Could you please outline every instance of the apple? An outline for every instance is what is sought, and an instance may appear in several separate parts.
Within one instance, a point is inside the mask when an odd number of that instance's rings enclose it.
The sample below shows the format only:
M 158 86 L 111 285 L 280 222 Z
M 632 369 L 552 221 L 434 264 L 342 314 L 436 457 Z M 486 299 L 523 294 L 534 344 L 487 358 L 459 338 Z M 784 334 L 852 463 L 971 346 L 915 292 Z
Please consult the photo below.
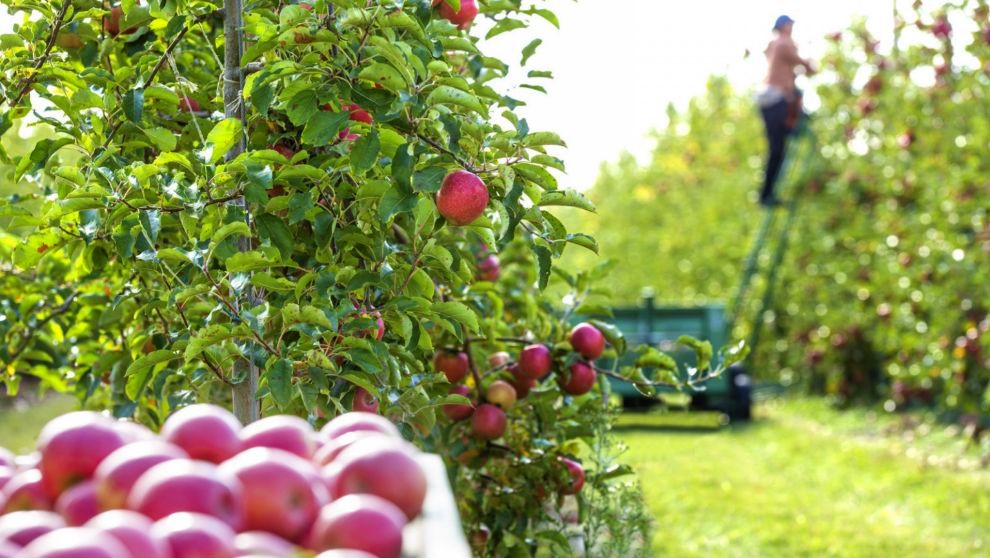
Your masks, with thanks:
M 127 420 L 118 420 L 113 423 L 115 428 L 121 436 L 126 444 L 149 440 L 154 440 L 158 438 L 152 431 L 145 426 L 136 422 Z
M 189 459 L 188 454 L 176 445 L 159 440 L 147 440 L 126 445 L 118 449 L 105 458 L 97 468 L 94 474 L 97 496 L 105 509 L 122 508 L 130 491 L 140 476 L 150 468 L 160 463 L 175 459 Z
M 488 360 L 489 366 L 494 369 L 506 366 L 511 360 L 511 355 L 504 351 L 500 351 L 489 355 Z
M 171 553 L 163 541 L 153 538 L 150 533 L 152 526 L 151 520 L 141 514 L 127 510 L 110 510 L 97 515 L 87 522 L 85 526 L 106 533 L 114 538 L 127 549 L 133 558 L 171 558 Z
M 406 523 L 406 518 L 402 511 L 388 500 L 369 494 L 354 494 L 344 496 L 323 508 L 313 526 L 307 541 L 307 548 L 318 552 L 335 549 L 348 549 L 365 551 L 378 558 L 400 558 L 402 550 L 402 530 Z
M 546 375 L 551 371 L 553 364 L 552 354 L 549 348 L 542 344 L 532 344 L 525 347 L 521 352 L 519 356 L 518 365 L 520 374 L 529 379 L 539 379 Z
M 242 427 L 239 421 L 228 411 L 218 406 L 206 404 L 198 404 L 185 407 L 172 414 L 164 423 L 161 430 L 161 436 L 164 440 L 176 445 L 186 451 L 191 458 L 201 460 L 219 463 L 236 454 L 242 448 L 239 433 Z
M 470 541 L 473 547 L 477 549 L 483 549 L 490 537 L 490 529 L 485 525 L 481 525 L 478 529 L 471 534 Z
M 495 255 L 489 255 L 483 259 L 478 263 L 479 279 L 486 281 L 493 282 L 499 279 L 501 270 L 499 257 Z
M 66 414 L 56 418 L 45 425 L 38 438 L 38 449 L 41 454 L 40 470 L 42 474 L 42 484 L 50 499 L 54 500 L 66 489 L 83 480 L 91 478 L 97 466 L 108 455 L 125 444 L 125 440 L 115 428 L 112 421 L 106 417 L 95 412 L 79 411 Z
M 445 374 L 449 382 L 454 383 L 459 382 L 465 378 L 469 371 L 469 359 L 467 353 L 463 352 L 440 349 L 434 356 L 433 363 L 436 370 Z
M 4 487 L 17 473 L 17 471 L 11 467 L 0 465 L 0 495 L 2 495 L 2 491 Z M 2 513 L 3 506 L 0 504 L 0 513 Z
M 127 508 L 141 513 L 154 520 L 179 512 L 192 512 L 211 515 L 230 525 L 234 529 L 239 529 L 244 520 L 243 488 L 238 480 L 227 472 L 210 463 L 188 460 L 176 459 L 163 462 L 152 467 L 138 479 L 126 501 Z
M 579 463 L 570 459 L 561 457 L 560 460 L 565 466 L 571 478 L 571 482 L 560 489 L 561 493 L 570 495 L 577 494 L 582 488 L 585 482 L 585 474 L 583 466 Z
M 442 410 L 446 417 L 453 421 L 460 421 L 469 418 L 474 412 L 474 406 L 461 404 L 444 404 Z M 450 388 L 449 394 L 455 394 L 464 396 L 470 398 L 470 390 L 467 386 L 461 385 L 455 385 Z
M 467 28 L 473 21 L 479 12 L 479 9 L 476 0 L 461 0 L 460 5 L 460 9 L 455 11 L 450 5 L 444 2 L 440 4 L 439 13 L 443 18 L 463 29 Z
M 28 454 L 18 455 L 15 458 L 15 470 L 22 471 L 29 469 L 36 469 L 39 467 L 41 460 L 40 452 L 34 451 Z
M 290 147 L 283 143 L 280 142 L 275 144 L 269 145 L 268 148 L 275 151 L 283 156 L 290 161 L 294 157 L 295 153 Z
M 68 489 L 57 499 L 54 510 L 61 515 L 70 526 L 81 526 L 97 515 L 102 511 L 98 502 L 95 483 L 91 480 L 87 480 Z
M 39 537 L 49 532 L 66 527 L 64 519 L 56 513 L 48 511 L 17 511 L 0 516 L 0 540 L 22 547 L 27 545 Z
M 427 477 L 413 455 L 417 452 L 414 446 L 404 441 L 381 436 L 364 438 L 355 442 L 341 452 L 335 462 L 340 464 L 340 472 L 336 479 L 336 488 L 341 495 L 356 494 L 372 494 L 383 498 L 395 504 L 411 520 L 421 512 L 427 489 Z
M 931 31 L 936 37 L 945 38 L 949 36 L 952 30 L 951 24 L 945 16 L 940 16 L 931 27 Z
M 586 360 L 594 360 L 598 358 L 603 354 L 605 347 L 605 337 L 595 326 L 589 323 L 580 323 L 571 330 L 569 338 L 570 343 L 574 350 L 583 356 Z
M 263 531 L 250 531 L 236 534 L 234 546 L 239 556 L 253 555 L 274 556 L 293 556 L 296 548 L 292 543 L 276 535 Z
M 504 411 L 495 405 L 487 404 L 481 404 L 475 411 L 472 417 L 472 431 L 476 438 L 483 440 L 493 440 L 502 436 L 505 430 L 507 421 Z
M 265 447 L 279 449 L 295 454 L 305 459 L 311 459 L 314 450 L 313 429 L 305 419 L 290 415 L 276 415 L 263 418 L 244 427 L 240 433 L 243 449 L 258 447 Z
M 182 512 L 169 515 L 157 521 L 151 528 L 152 537 L 164 543 L 169 549 L 173 558 L 232 558 L 236 557 L 235 544 L 235 533 L 228 524 L 214 517 L 197 513 Z
M 357 411 L 342 414 L 330 421 L 321 429 L 320 434 L 326 442 L 349 432 L 358 431 L 376 431 L 397 438 L 401 438 L 398 429 L 391 421 L 377 414 Z
M 486 392 L 486 400 L 490 403 L 494 404 L 506 411 L 513 406 L 517 399 L 517 394 L 515 388 L 509 383 L 503 380 L 495 380 L 488 388 Z
M 0 466 L 13 468 L 16 467 L 16 458 L 15 454 L 6 448 L 0 447 Z
M 330 500 L 323 485 L 311 486 L 310 479 L 319 476 L 313 465 L 297 455 L 278 449 L 257 447 L 245 451 L 232 458 L 220 466 L 221 472 L 237 479 L 243 488 L 243 501 L 245 508 L 244 528 L 248 530 L 263 530 L 290 540 L 298 540 L 313 522 L 322 504 Z
M 179 102 L 179 110 L 183 112 L 192 113 L 197 113 L 202 111 L 201 107 L 197 100 L 187 95 L 181 95 Z
M 316 556 L 316 558 L 376 558 L 374 555 L 360 550 L 348 549 L 338 549 L 336 550 L 331 550 L 323 552 Z
M 377 413 L 379 407 L 379 403 L 366 389 L 359 387 L 355 391 L 352 400 L 352 411 L 366 412 L 371 413 Z
M 524 376 L 520 371 L 518 365 L 514 364 L 508 367 L 508 371 L 512 374 L 513 378 L 511 382 L 510 382 L 516 391 L 517 399 L 521 399 L 527 396 L 532 389 L 537 386 L 537 380 Z
M 457 170 L 447 175 L 443 180 L 439 191 L 436 197 L 436 203 L 440 214 L 448 220 L 451 224 L 459 226 L 466 225 L 481 217 L 489 201 L 489 193 L 486 185 L 477 175 L 464 170 Z
M 70 527 L 53 531 L 39 537 L 24 548 L 18 556 L 22 558 L 131 558 L 131 555 L 123 545 L 110 535 L 92 528 L 76 527 Z
M 342 451 L 359 440 L 369 437 L 378 437 L 383 435 L 379 432 L 371 431 L 355 431 L 346 433 L 331 440 L 324 445 L 315 455 L 313 461 L 319 466 L 325 466 L 333 462 Z M 391 437 L 385 437 L 389 439 L 395 439 Z
M 565 392 L 572 395 L 582 395 L 589 392 L 594 386 L 597 379 L 596 371 L 589 365 L 583 362 L 576 362 L 569 367 L 569 375 L 565 383 L 563 382 L 562 387 Z
M 120 32 L 120 21 L 123 15 L 122 7 L 112 7 L 109 15 L 104 17 L 103 22 L 103 30 L 113 37 L 117 36 Z
M 0 558 L 17 558 L 19 553 L 21 549 L 18 545 L 4 541 L 0 541 Z
M 52 510 L 52 500 L 42 486 L 42 473 L 37 469 L 28 469 L 15 474 L 5 485 L 2 493 L 6 503 L 3 511 L 7 513 L 15 511 L 38 510 Z

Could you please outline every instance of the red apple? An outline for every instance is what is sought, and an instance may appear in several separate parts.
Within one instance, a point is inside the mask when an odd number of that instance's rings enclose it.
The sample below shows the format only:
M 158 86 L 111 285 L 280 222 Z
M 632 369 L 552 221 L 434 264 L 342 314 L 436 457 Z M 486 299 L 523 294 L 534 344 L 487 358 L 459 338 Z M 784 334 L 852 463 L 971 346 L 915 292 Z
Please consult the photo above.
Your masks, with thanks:
M 570 342 L 575 351 L 582 355 L 585 359 L 594 360 L 600 357 L 604 351 L 605 347 L 605 337 L 596 327 L 589 323 L 581 323 L 574 327 L 570 333 Z
M 219 463 L 236 454 L 242 448 L 239 433 L 242 427 L 239 421 L 228 411 L 218 406 L 206 404 L 198 404 L 185 407 L 172 414 L 164 423 L 161 430 L 162 438 L 178 446 L 187 452 L 191 458 L 201 460 Z
M 244 427 L 240 434 L 243 449 L 258 447 L 265 447 L 279 449 L 295 454 L 305 459 L 311 459 L 314 449 L 313 430 L 309 423 L 303 419 L 292 415 L 277 415 L 263 418 Z
M 0 558 L 18 558 L 19 553 L 21 549 L 18 545 L 4 541 L 0 541 Z
M 352 411 L 366 412 L 371 413 L 377 413 L 379 407 L 379 403 L 366 389 L 359 387 L 355 391 L 352 401 Z
M 15 454 L 5 448 L 0 447 L 0 466 L 13 468 L 16 467 Z
M 562 494 L 577 494 L 582 488 L 585 482 L 585 474 L 584 469 L 580 463 L 564 457 L 559 459 L 565 466 L 570 474 L 571 482 L 560 489 Z
M 153 538 L 150 533 L 152 526 L 152 521 L 139 513 L 127 510 L 112 510 L 99 514 L 86 523 L 86 527 L 92 528 L 108 534 L 114 538 L 125 547 L 133 558 L 170 558 L 172 554 L 164 542 Z
M 486 185 L 477 175 L 464 170 L 458 170 L 447 175 L 442 182 L 441 187 L 436 197 L 436 203 L 440 214 L 448 220 L 451 224 L 460 226 L 469 224 L 479 218 L 483 213 L 489 201 L 489 193 Z
M 175 513 L 159 520 L 152 526 L 151 533 L 153 538 L 163 542 L 170 550 L 173 558 L 232 558 L 236 557 L 235 544 L 235 533 L 228 524 L 214 517 L 197 513 Z
M 348 549 L 365 551 L 378 558 L 400 558 L 402 549 L 402 530 L 406 523 L 406 518 L 402 511 L 389 501 L 370 494 L 355 494 L 345 496 L 324 507 L 321 511 L 310 533 L 307 546 L 317 552 L 335 549 Z
M 248 450 L 232 458 L 220 466 L 220 471 L 238 479 L 243 488 L 245 512 L 244 528 L 250 530 L 263 530 L 290 540 L 298 540 L 313 522 L 321 505 L 330 500 L 323 485 L 311 486 L 310 479 L 318 477 L 318 473 L 310 462 L 294 454 L 277 449 L 257 447 Z
M 110 36 L 115 37 L 120 33 L 120 21 L 123 15 L 122 9 L 120 6 L 111 8 L 110 14 L 103 19 L 103 28 Z
M 511 360 L 511 355 L 504 351 L 500 351 L 489 355 L 488 360 L 489 366 L 494 369 L 508 365 Z
M 406 442 L 382 436 L 365 438 L 357 441 L 341 452 L 335 461 L 341 466 L 336 486 L 342 495 L 353 494 L 372 494 L 390 501 L 402 510 L 410 520 L 419 515 L 426 495 L 427 481 L 425 474 L 414 456 L 417 450 Z
M 276 143 L 268 146 L 268 148 L 275 151 L 283 156 L 287 159 L 291 160 L 295 153 L 293 150 L 283 143 Z
M 369 431 L 356 431 L 343 434 L 326 443 L 316 454 L 313 461 L 319 466 L 325 466 L 333 462 L 342 451 L 359 440 L 369 437 L 375 437 L 382 436 L 381 432 Z M 395 438 L 387 437 L 389 440 Z
M 459 382 L 465 378 L 469 371 L 469 360 L 468 355 L 464 352 L 449 351 L 445 349 L 442 349 L 434 355 L 433 363 L 436 370 L 445 374 L 449 382 L 454 383 Z
M 597 375 L 593 368 L 586 363 L 582 362 L 576 362 L 570 366 L 568 379 L 562 385 L 563 390 L 569 394 L 574 395 L 582 395 L 590 391 L 593 387 L 597 379 Z
M 460 9 L 456 11 L 448 4 L 444 2 L 440 5 L 439 14 L 445 19 L 456 25 L 462 29 L 467 28 L 473 21 L 479 12 L 479 9 L 476 0 L 461 0 L 460 5 Z
M 525 376 L 520 372 L 518 365 L 514 364 L 508 367 L 508 371 L 512 374 L 513 378 L 511 382 L 510 382 L 516 391 L 517 397 L 519 399 L 526 397 L 537 384 L 537 380 Z
M 176 445 L 159 440 L 147 440 L 126 445 L 116 450 L 100 463 L 94 474 L 98 499 L 105 509 L 122 508 L 131 489 L 140 476 L 154 465 L 174 459 L 189 459 L 188 454 Z
M 515 388 L 508 382 L 501 380 L 495 380 L 488 388 L 486 392 L 486 400 L 490 403 L 496 405 L 504 410 L 511 408 L 515 403 L 517 399 L 517 394 Z
M 339 549 L 337 550 L 331 550 L 323 552 L 316 556 L 316 558 L 376 558 L 375 555 L 359 550 L 349 549 Z
M 125 443 L 124 439 L 114 427 L 113 422 L 105 416 L 91 412 L 81 411 L 66 414 L 52 420 L 41 431 L 38 441 L 38 448 L 41 454 L 41 462 L 39 468 L 42 474 L 42 484 L 49 497 L 54 500 L 66 489 L 83 480 L 91 478 L 96 468 L 104 458 Z
M 125 547 L 110 535 L 91 528 L 75 527 L 69 527 L 50 532 L 38 538 L 24 548 L 19 555 L 20 558 L 131 558 L 130 554 Z
M 15 469 L 18 471 L 23 471 L 29 469 L 35 469 L 39 467 L 41 460 L 41 455 L 39 451 L 34 451 L 28 454 L 18 455 L 15 458 Z
M 293 556 L 295 552 L 296 548 L 292 543 L 276 535 L 263 531 L 248 531 L 236 535 L 235 540 L 235 549 L 239 556 L 255 555 L 264 556 Z
M 114 422 L 114 426 L 124 440 L 126 444 L 142 441 L 157 439 L 156 435 L 149 429 L 143 425 L 129 420 L 118 420 Z
M 0 465 L 0 495 L 2 495 L 2 491 L 4 487 L 17 473 L 17 472 L 14 468 Z M 4 506 L 0 505 L 0 512 L 1 514 Z
M 138 479 L 127 499 L 127 508 L 142 513 L 154 520 L 179 512 L 192 512 L 211 515 L 223 521 L 235 529 L 239 529 L 244 522 L 243 488 L 238 480 L 210 463 L 189 460 L 175 459 L 153 466 Z
M 359 412 L 348 412 L 335 418 L 329 422 L 319 431 L 325 441 L 329 441 L 348 432 L 359 431 L 376 431 L 397 438 L 402 438 L 398 430 L 392 422 L 381 416 L 373 413 Z
M 539 379 L 546 375 L 551 371 L 553 364 L 552 354 L 550 350 L 547 346 L 540 344 L 533 344 L 527 346 L 521 351 L 518 362 L 519 371 L 524 377 L 532 379 Z
M 502 436 L 506 427 L 506 416 L 503 410 L 491 404 L 481 404 L 475 411 L 472 417 L 472 431 L 476 438 L 483 440 L 493 440 Z
M 499 258 L 495 255 L 489 255 L 483 259 L 478 263 L 479 279 L 486 281 L 493 282 L 499 279 L 501 271 Z
M 187 95 L 181 95 L 179 102 L 179 110 L 183 112 L 192 113 L 196 113 L 203 111 L 201 107 L 197 100 Z
M 97 498 L 96 485 L 91 479 L 78 484 L 65 491 L 57 500 L 55 506 L 55 511 L 64 517 L 69 526 L 81 526 L 101 512 L 101 508 Z
M 48 511 L 17 511 L 0 516 L 0 540 L 22 547 L 27 545 L 39 537 L 49 532 L 66 527 L 64 519 L 55 513 Z
M 474 412 L 474 405 L 452 404 L 445 404 L 442 409 L 444 414 L 452 421 L 460 421 L 469 418 Z M 464 385 L 455 385 L 450 388 L 449 394 L 457 394 L 470 398 L 470 389 Z
M 37 469 L 28 469 L 15 474 L 5 485 L 2 493 L 6 503 L 3 511 L 7 513 L 15 511 L 38 510 L 51 510 L 53 502 L 44 489 L 42 483 L 42 473 Z
M 342 110 L 346 110 L 350 112 L 349 120 L 360 122 L 370 125 L 374 122 L 372 116 L 358 105 L 354 103 L 342 106 Z

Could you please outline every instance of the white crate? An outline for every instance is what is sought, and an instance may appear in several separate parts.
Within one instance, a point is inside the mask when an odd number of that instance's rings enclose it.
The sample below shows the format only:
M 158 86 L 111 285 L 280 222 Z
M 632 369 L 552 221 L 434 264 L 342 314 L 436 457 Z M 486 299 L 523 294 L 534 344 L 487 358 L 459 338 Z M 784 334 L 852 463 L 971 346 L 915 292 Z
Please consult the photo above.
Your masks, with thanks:
M 428 484 L 427 494 L 421 516 L 406 526 L 403 533 L 403 558 L 472 558 L 472 553 L 464 535 L 457 507 L 443 461 L 439 456 L 432 454 L 423 454 L 417 459 L 427 476 Z

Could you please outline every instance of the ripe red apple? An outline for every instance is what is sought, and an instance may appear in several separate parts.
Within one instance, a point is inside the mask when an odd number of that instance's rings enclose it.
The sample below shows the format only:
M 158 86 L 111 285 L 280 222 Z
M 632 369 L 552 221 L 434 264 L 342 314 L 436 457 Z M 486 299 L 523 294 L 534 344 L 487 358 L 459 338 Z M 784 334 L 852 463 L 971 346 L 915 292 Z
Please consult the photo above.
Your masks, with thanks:
M 86 523 L 86 527 L 96 529 L 113 537 L 127 549 L 133 558 L 170 558 L 171 554 L 164 542 L 153 538 L 150 533 L 152 526 L 152 521 L 139 513 L 127 510 L 112 510 L 99 514 Z
M 458 170 L 447 175 L 442 182 L 441 187 L 436 197 L 436 203 L 440 214 L 448 220 L 451 224 L 460 226 L 469 224 L 479 218 L 483 213 L 489 201 L 489 193 L 486 185 L 479 177 L 465 170 Z
M 561 488 L 561 493 L 566 494 L 577 494 L 582 488 L 585 482 L 585 474 L 583 466 L 579 463 L 570 459 L 561 457 L 560 461 L 564 464 L 567 469 L 571 479 L 570 483 Z
M 342 451 L 359 440 L 369 437 L 375 437 L 382 436 L 381 432 L 369 431 L 356 431 L 343 434 L 327 442 L 315 455 L 313 461 L 319 466 L 325 466 L 333 462 Z M 395 439 L 391 437 L 385 437 L 389 439 Z
M 50 532 L 36 539 L 22 550 L 18 557 L 25 558 L 131 558 L 130 552 L 113 537 L 94 529 L 79 527 L 69 527 Z
M 117 36 L 120 32 L 120 21 L 123 15 L 122 8 L 120 6 L 111 8 L 110 14 L 103 19 L 103 28 L 106 33 L 113 37 Z
M 406 523 L 406 517 L 400 509 L 385 499 L 369 494 L 354 494 L 344 496 L 323 508 L 314 524 L 307 543 L 308 548 L 317 552 L 335 549 L 348 549 L 365 551 L 379 558 L 399 558 L 402 550 L 402 530 Z
M 563 390 L 569 394 L 574 395 L 582 395 L 589 392 L 593 387 L 597 379 L 597 375 L 593 368 L 586 363 L 582 362 L 576 362 L 570 366 L 568 379 L 562 385 Z
M 483 440 L 493 440 L 502 436 L 505 430 L 507 421 L 504 411 L 495 405 L 487 404 L 481 404 L 475 411 L 472 417 L 472 431 L 476 438 Z
M 30 453 L 15 456 L 15 469 L 18 471 L 23 471 L 29 469 L 36 469 L 39 467 L 41 460 L 41 454 L 37 450 Z
M 42 474 L 42 483 L 48 495 L 53 501 L 66 489 L 83 480 L 91 478 L 98 464 L 108 455 L 125 443 L 123 438 L 114 427 L 113 422 L 105 416 L 91 412 L 82 411 L 65 414 L 52 420 L 41 431 L 38 441 L 38 449 L 41 454 L 40 470 Z
M 377 414 L 361 412 L 348 412 L 335 418 L 329 422 L 319 431 L 325 441 L 329 441 L 348 432 L 359 431 L 376 431 L 397 438 L 402 438 L 393 422 Z
M 468 28 L 479 12 L 479 9 L 476 0 L 461 0 L 460 5 L 460 9 L 456 11 L 448 4 L 444 2 L 440 4 L 439 15 L 462 29 Z
M 469 371 L 469 360 L 468 355 L 464 352 L 449 351 L 445 349 L 440 349 L 434 356 L 433 363 L 436 370 L 445 374 L 449 382 L 454 383 L 459 382 L 465 378 Z
M 17 558 L 21 549 L 20 547 L 11 543 L 4 541 L 0 541 L 0 558 Z
M 511 355 L 504 351 L 500 351 L 490 355 L 488 358 L 488 361 L 490 368 L 497 368 L 505 366 L 511 361 Z
M 179 110 L 183 112 L 192 113 L 197 113 L 202 111 L 201 107 L 197 100 L 187 95 L 181 95 L 179 102 Z
M 293 556 L 295 552 L 296 548 L 292 543 L 276 535 L 263 531 L 250 531 L 237 534 L 235 538 L 235 550 L 239 556 L 257 555 L 258 556 Z
M 376 558 L 375 556 L 363 551 L 351 549 L 339 549 L 335 550 L 331 550 L 320 553 L 316 558 Z
M 13 468 L 16 467 L 15 454 L 5 448 L 0 447 L 0 466 Z
M 17 473 L 17 471 L 11 467 L 0 465 L 0 495 L 2 495 L 2 491 L 4 487 Z M 1 514 L 4 506 L 0 505 L 0 512 Z
M 547 346 L 540 344 L 533 344 L 527 346 L 521 351 L 518 362 L 519 371 L 525 377 L 532 379 L 539 379 L 546 375 L 551 371 L 553 364 L 552 354 L 550 350 Z
M 951 24 L 945 16 L 940 16 L 931 27 L 932 34 L 937 37 L 944 38 L 949 36 L 952 30 Z
M 228 524 L 214 517 L 197 513 L 176 513 L 161 519 L 154 524 L 151 530 L 152 537 L 165 543 L 170 550 L 173 558 L 232 558 L 236 557 L 235 544 L 235 533 Z
M 127 444 L 141 441 L 157 439 L 156 435 L 144 425 L 128 420 L 118 420 L 113 423 L 115 428 Z
M 175 459 L 153 466 L 138 479 L 127 499 L 127 508 L 142 513 L 154 520 L 179 512 L 192 512 L 211 515 L 230 525 L 234 529 L 239 529 L 244 520 L 243 488 L 238 480 L 210 463 L 189 460 Z
M 486 400 L 490 403 L 496 405 L 506 411 L 513 406 L 517 399 L 517 394 L 515 388 L 508 382 L 501 380 L 495 380 L 488 388 L 486 392 Z
M 414 456 L 417 451 L 415 447 L 403 441 L 381 436 L 364 438 L 355 442 L 341 452 L 335 462 L 340 464 L 340 471 L 336 481 L 336 487 L 340 495 L 355 494 L 372 494 L 383 498 L 395 504 L 411 520 L 421 512 L 427 489 L 427 480 L 425 474 Z
M 582 355 L 586 360 L 594 360 L 598 358 L 603 354 L 605 347 L 605 337 L 595 326 L 589 323 L 580 323 L 571 330 L 569 338 L 571 344 L 575 351 Z
M 0 540 L 22 547 L 27 545 L 37 538 L 51 531 L 66 527 L 64 519 L 56 513 L 48 511 L 17 511 L 0 516 Z
M 446 417 L 453 421 L 460 421 L 469 418 L 474 412 L 474 405 L 452 404 L 444 404 L 442 410 Z M 449 394 L 457 394 L 470 398 L 470 389 L 464 385 L 455 385 L 450 388 Z
M 140 476 L 154 465 L 174 459 L 189 459 L 188 454 L 177 446 L 160 440 L 147 440 L 126 445 L 116 450 L 104 459 L 97 468 L 94 474 L 97 496 L 103 507 L 109 509 L 120 508 L 124 506 L 127 496 Z
M 499 279 L 501 271 L 499 258 L 495 255 L 489 255 L 483 259 L 478 263 L 479 279 L 486 281 L 493 282 Z
M 352 401 L 352 411 L 366 412 L 371 413 L 377 413 L 379 406 L 379 402 L 366 389 L 359 387 L 355 391 Z
M 42 483 L 42 473 L 37 469 L 27 469 L 14 475 L 5 485 L 2 492 L 5 502 L 4 512 L 35 510 L 51 510 L 53 502 L 44 489 Z
M 263 530 L 290 540 L 297 540 L 304 535 L 314 520 L 321 505 L 329 500 L 324 486 L 311 486 L 310 479 L 319 475 L 311 463 L 294 454 L 277 449 L 258 447 L 244 451 L 220 466 L 220 471 L 238 479 L 243 488 L 243 501 L 245 508 L 244 528 L 248 530 Z
M 101 508 L 97 499 L 96 486 L 92 480 L 87 480 L 68 489 L 57 499 L 54 510 L 61 515 L 70 526 L 81 526 L 101 512 Z
M 309 423 L 303 419 L 292 415 L 276 415 L 263 418 L 244 427 L 240 434 L 243 449 L 258 447 L 265 447 L 279 449 L 295 454 L 305 459 L 311 459 L 314 449 L 313 430 Z
M 280 142 L 275 144 L 269 145 L 268 148 L 275 151 L 283 156 L 287 159 L 291 160 L 295 153 L 290 147 L 283 143 Z
M 242 427 L 239 421 L 228 411 L 218 406 L 206 404 L 189 405 L 178 410 L 169 417 L 162 426 L 161 433 L 162 438 L 178 446 L 187 452 L 191 458 L 215 463 L 219 463 L 236 454 L 242 448 L 239 433 Z

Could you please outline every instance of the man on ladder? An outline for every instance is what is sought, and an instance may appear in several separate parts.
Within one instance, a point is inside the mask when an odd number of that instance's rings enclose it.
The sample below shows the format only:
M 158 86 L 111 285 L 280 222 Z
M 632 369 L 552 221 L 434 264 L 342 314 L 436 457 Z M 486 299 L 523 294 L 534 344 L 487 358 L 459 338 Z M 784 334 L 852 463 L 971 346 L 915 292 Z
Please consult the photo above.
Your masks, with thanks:
M 760 92 L 757 98 L 765 125 L 769 148 L 769 152 L 764 183 L 760 195 L 760 204 L 766 207 L 773 207 L 780 203 L 774 192 L 774 188 L 784 160 L 787 137 L 795 128 L 802 111 L 801 104 L 801 93 L 795 86 L 796 73 L 795 69 L 800 66 L 804 68 L 806 75 L 812 75 L 814 71 L 809 61 L 800 57 L 792 37 L 793 20 L 785 14 L 777 18 L 774 26 L 775 38 L 769 43 L 765 52 L 769 67 L 764 89 Z

